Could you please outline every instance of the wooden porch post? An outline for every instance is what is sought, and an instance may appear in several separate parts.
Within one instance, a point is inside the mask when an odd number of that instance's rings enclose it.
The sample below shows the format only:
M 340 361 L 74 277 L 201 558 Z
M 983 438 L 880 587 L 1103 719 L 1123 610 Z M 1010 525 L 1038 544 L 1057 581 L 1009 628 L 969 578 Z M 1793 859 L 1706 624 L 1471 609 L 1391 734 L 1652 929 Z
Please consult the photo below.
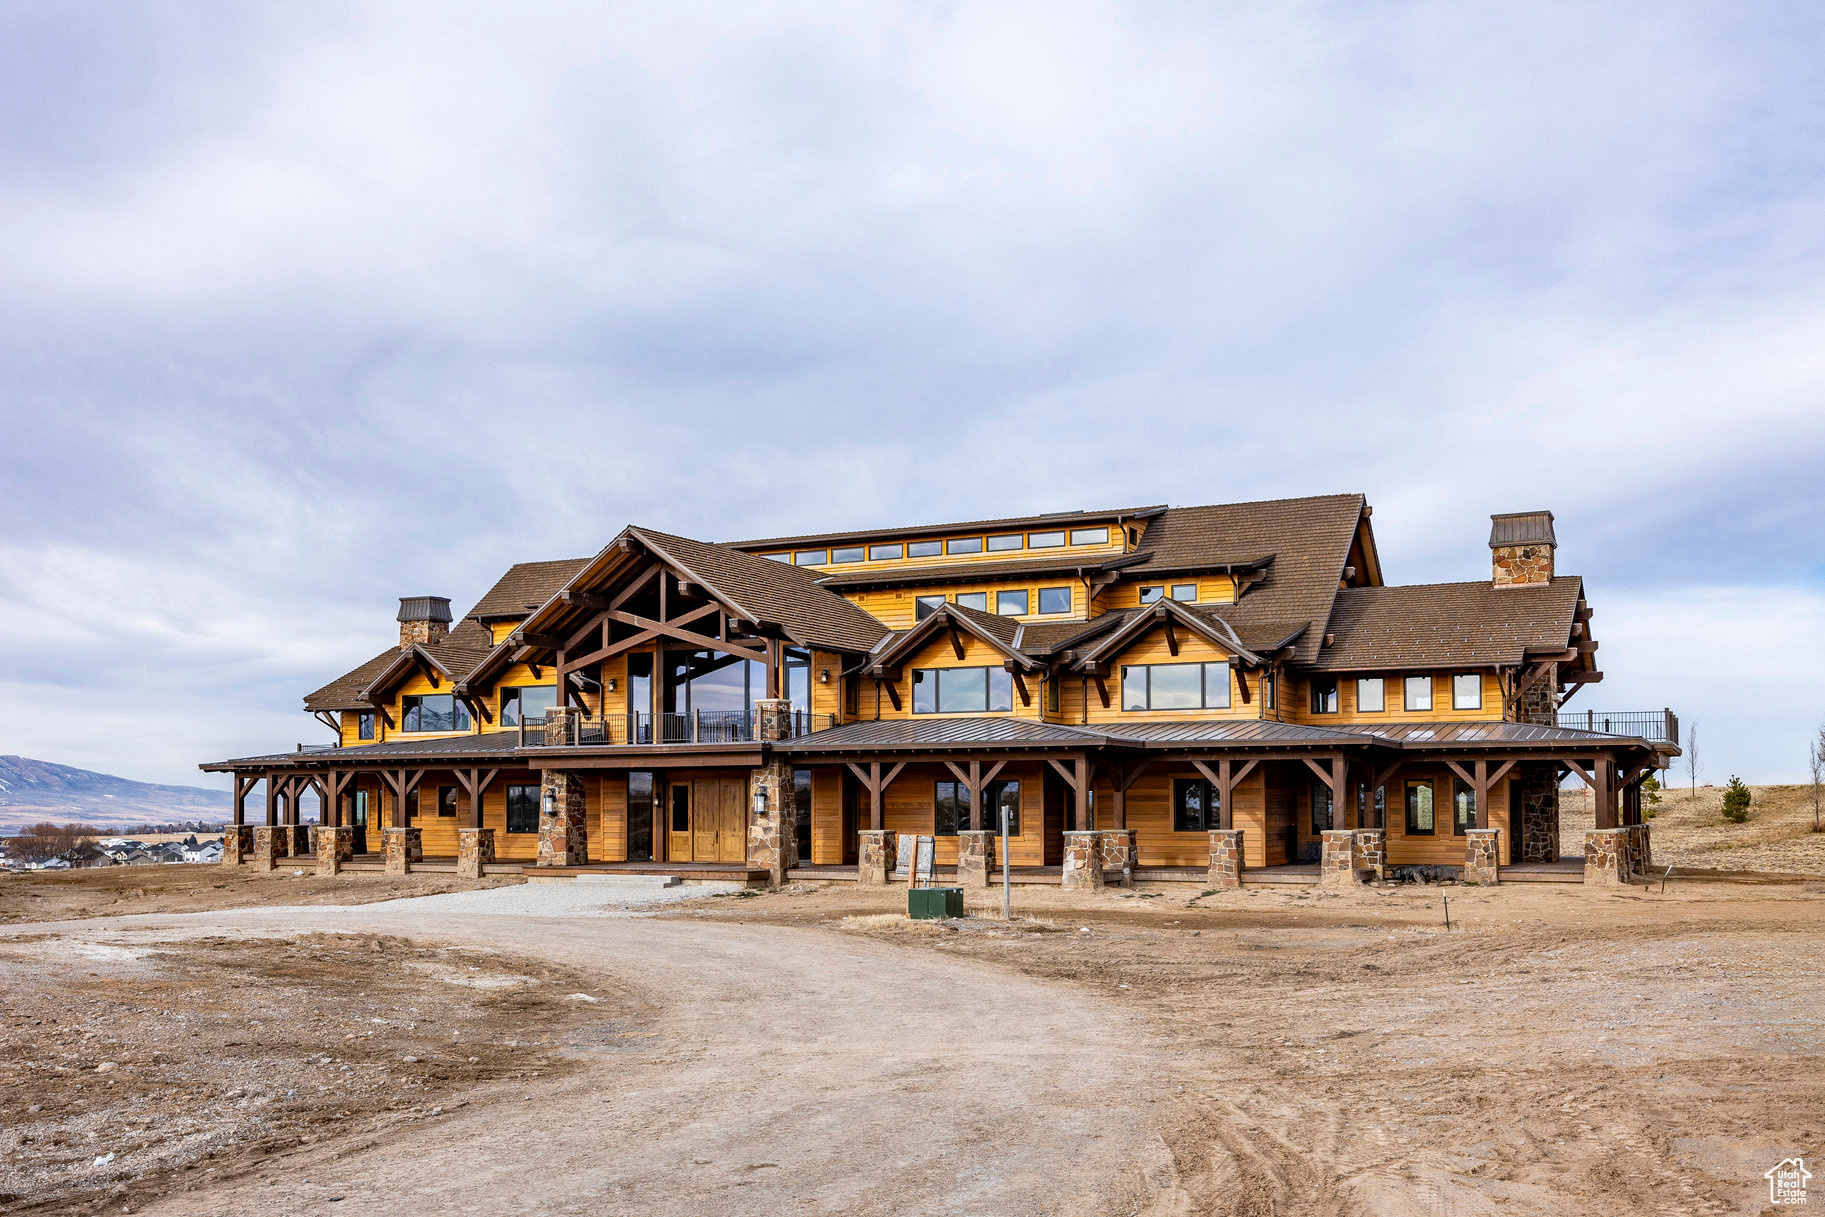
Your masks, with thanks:
M 273 771 L 267 770 L 265 777 L 266 818 L 265 822 L 268 827 L 276 826 L 278 822 L 278 808 L 277 804 L 278 794 L 276 775 Z
M 879 761 L 871 761 L 869 765 L 868 782 L 870 794 L 870 830 L 881 830 L 883 826 L 883 793 L 881 781 L 881 766 Z

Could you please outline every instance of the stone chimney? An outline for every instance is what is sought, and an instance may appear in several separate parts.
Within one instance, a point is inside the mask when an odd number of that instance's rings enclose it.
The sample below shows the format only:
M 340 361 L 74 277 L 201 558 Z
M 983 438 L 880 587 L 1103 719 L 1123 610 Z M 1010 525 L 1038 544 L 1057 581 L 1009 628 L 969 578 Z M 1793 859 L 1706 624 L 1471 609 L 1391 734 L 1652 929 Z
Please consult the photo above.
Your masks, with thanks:
M 1493 584 L 1498 587 L 1548 584 L 1554 576 L 1554 552 L 1556 545 L 1552 511 L 1492 514 L 1492 528 L 1489 544 L 1492 551 Z
M 406 650 L 416 644 L 433 644 L 441 640 L 448 634 L 451 621 L 450 600 L 442 597 L 429 596 L 401 598 L 398 619 L 400 627 L 400 650 Z

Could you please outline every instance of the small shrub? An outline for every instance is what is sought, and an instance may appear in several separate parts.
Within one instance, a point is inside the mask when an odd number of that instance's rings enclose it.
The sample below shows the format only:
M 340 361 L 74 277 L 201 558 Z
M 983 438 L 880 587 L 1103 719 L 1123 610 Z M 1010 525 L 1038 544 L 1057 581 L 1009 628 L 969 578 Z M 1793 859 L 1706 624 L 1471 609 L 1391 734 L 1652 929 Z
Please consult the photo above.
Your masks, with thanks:
M 1733 823 L 1742 823 L 1748 821 L 1751 802 L 1751 794 L 1747 786 L 1742 783 L 1739 777 L 1733 775 L 1723 795 L 1722 814 L 1724 819 Z

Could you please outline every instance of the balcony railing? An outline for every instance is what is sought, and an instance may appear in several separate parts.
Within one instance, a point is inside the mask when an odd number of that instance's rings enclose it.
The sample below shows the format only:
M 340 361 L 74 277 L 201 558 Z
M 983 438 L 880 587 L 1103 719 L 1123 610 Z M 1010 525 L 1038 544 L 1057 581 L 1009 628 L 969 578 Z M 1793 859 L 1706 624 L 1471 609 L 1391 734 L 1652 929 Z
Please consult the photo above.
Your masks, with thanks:
M 637 713 L 604 716 L 566 715 L 561 739 L 551 739 L 543 719 L 519 724 L 520 747 L 746 743 L 756 741 L 755 715 L 750 711 L 714 711 L 698 710 L 687 713 Z M 835 715 L 793 711 L 791 733 L 798 736 L 835 726 Z
M 1668 743 L 1677 746 L 1679 741 L 1679 724 L 1677 716 L 1669 708 L 1658 711 L 1639 712 L 1559 711 L 1557 718 L 1557 726 L 1607 734 L 1640 738 L 1652 743 Z

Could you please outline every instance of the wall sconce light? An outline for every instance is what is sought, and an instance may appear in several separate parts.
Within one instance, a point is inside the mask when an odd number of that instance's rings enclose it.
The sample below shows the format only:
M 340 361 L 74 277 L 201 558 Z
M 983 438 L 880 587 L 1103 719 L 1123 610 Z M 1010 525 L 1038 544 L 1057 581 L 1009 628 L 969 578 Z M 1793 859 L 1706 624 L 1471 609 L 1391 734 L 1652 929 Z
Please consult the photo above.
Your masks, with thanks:
M 753 798 L 754 815 L 758 818 L 764 818 L 767 812 L 768 804 L 768 791 L 766 785 L 761 785 L 756 788 Z
M 606 684 L 606 688 L 609 693 L 613 693 L 617 691 L 617 678 L 613 677 L 608 677 Z
M 830 673 L 828 668 L 820 669 L 820 675 L 819 680 L 821 684 L 828 684 L 830 679 Z
M 554 790 L 548 787 L 542 793 L 542 813 L 548 817 L 555 817 L 556 811 L 556 798 Z

